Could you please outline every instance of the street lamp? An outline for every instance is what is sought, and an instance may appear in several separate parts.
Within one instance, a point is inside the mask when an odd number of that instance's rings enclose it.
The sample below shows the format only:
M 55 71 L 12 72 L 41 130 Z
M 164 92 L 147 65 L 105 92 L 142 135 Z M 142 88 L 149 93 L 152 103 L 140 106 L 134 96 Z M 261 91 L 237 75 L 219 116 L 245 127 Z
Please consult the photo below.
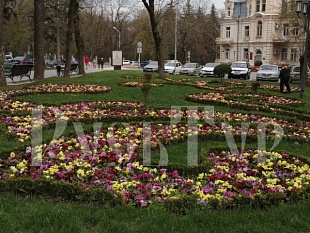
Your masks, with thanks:
M 174 71 L 175 69 L 175 75 L 176 73 L 176 69 L 177 53 L 177 42 L 178 40 L 177 35 L 177 31 L 178 15 L 178 1 L 176 0 L 175 3 L 175 40 L 174 51 L 175 49 L 174 54 L 175 52 L 174 57 L 175 67 Z
M 307 78 L 307 73 L 308 73 L 307 69 L 308 65 L 308 57 L 309 37 L 309 33 L 310 35 L 309 28 L 310 9 L 310 0 L 309 0 L 309 2 L 304 2 L 300 0 L 296 0 L 296 6 L 295 10 L 299 18 L 300 16 L 301 11 L 302 12 L 304 20 L 304 28 L 306 35 L 305 43 L 304 48 L 304 52 L 301 59 L 300 60 L 301 71 L 300 80 L 300 98 L 303 98 L 304 93 L 305 81 L 305 75 Z
M 121 35 L 119 30 L 114 26 L 113 29 L 117 31 L 118 33 L 118 50 L 120 50 L 120 35 Z

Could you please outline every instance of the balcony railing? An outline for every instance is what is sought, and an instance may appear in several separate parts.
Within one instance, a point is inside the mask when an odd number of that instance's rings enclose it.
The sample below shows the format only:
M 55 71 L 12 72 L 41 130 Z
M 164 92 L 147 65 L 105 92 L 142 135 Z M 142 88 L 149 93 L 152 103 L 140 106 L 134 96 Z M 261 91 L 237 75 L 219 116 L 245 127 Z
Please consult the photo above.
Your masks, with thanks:
M 233 43 L 233 39 L 231 38 L 225 38 L 219 37 L 217 38 L 216 39 L 216 43 L 220 45 L 232 45 Z

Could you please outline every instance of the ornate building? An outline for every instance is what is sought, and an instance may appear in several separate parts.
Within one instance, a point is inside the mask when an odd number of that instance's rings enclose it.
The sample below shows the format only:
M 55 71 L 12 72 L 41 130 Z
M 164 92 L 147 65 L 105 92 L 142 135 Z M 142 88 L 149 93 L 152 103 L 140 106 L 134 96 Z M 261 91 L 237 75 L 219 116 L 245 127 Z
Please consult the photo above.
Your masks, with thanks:
M 260 60 L 265 64 L 281 64 L 285 63 L 291 65 L 299 64 L 299 58 L 303 51 L 304 35 L 302 28 L 298 22 L 299 21 L 295 12 L 295 1 L 277 0 L 225 0 L 225 15 L 221 22 L 221 33 L 220 37 L 216 39 L 216 43 L 220 46 L 220 55 L 219 62 L 230 63 L 238 60 L 249 61 L 252 66 L 256 60 Z

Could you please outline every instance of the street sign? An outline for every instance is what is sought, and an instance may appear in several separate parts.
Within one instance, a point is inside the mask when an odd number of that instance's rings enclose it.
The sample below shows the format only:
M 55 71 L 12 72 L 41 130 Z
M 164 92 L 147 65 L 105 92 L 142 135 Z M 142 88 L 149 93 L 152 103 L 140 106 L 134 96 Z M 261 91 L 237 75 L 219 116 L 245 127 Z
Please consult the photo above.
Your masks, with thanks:
M 137 42 L 137 48 L 142 48 L 142 42 L 138 41 L 140 42 Z
M 137 52 L 138 54 L 142 53 L 142 48 L 137 47 Z

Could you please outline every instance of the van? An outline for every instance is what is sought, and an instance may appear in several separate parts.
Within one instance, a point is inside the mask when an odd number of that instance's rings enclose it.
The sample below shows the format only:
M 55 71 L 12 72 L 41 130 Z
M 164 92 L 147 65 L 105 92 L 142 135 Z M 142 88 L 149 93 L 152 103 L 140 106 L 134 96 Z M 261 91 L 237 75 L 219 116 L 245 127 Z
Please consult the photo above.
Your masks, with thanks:
M 299 83 L 300 81 L 300 66 L 292 66 L 290 72 L 290 82 L 293 83 Z M 310 80 L 310 70 L 308 66 L 307 71 L 307 79 L 304 81 Z
M 251 69 L 251 67 L 249 63 L 244 61 L 236 61 L 231 64 L 231 73 L 228 74 L 228 77 L 229 79 L 238 78 L 250 79 Z

